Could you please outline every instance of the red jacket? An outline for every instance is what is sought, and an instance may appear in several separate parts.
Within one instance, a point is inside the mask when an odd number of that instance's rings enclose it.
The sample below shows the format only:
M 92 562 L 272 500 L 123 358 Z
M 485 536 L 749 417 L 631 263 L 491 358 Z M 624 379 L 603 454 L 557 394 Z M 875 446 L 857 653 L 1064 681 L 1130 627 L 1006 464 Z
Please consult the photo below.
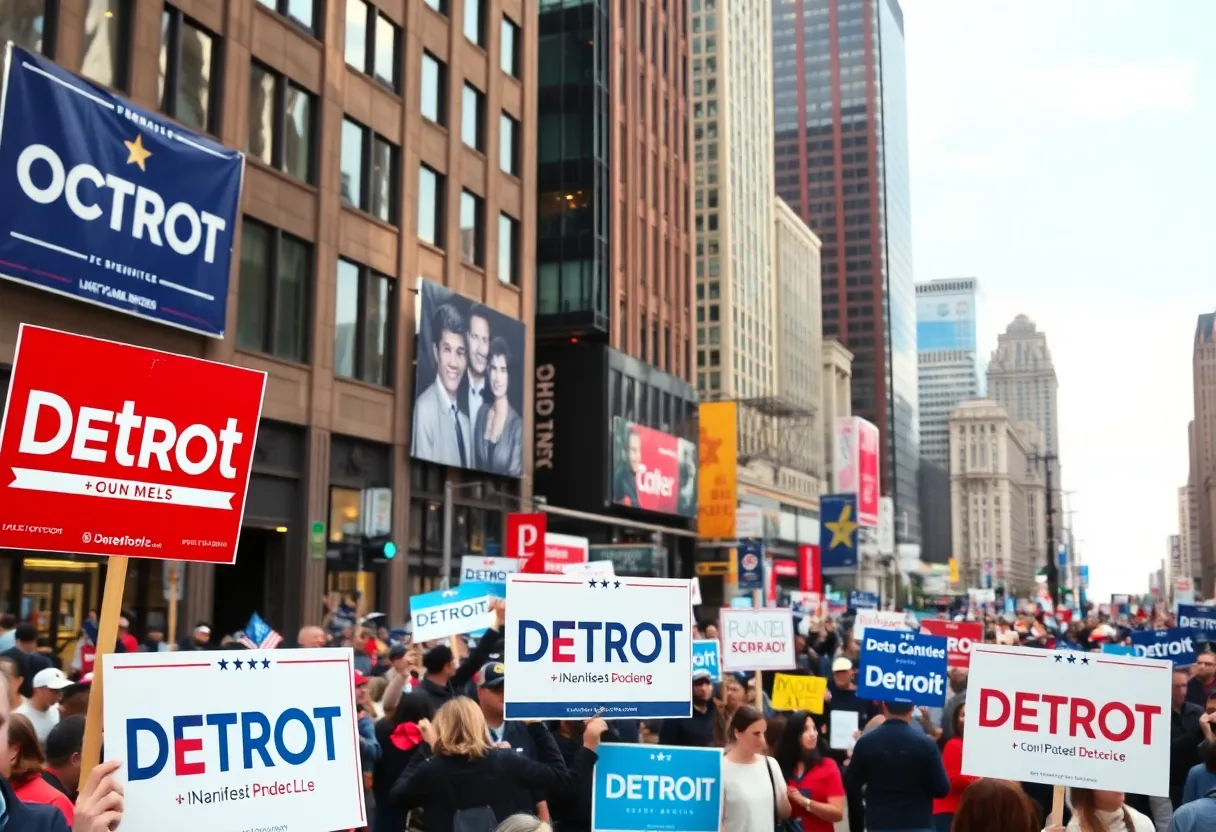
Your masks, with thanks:
M 952 789 L 946 797 L 933 800 L 933 814 L 954 814 L 957 810 L 963 791 L 979 778 L 962 774 L 961 770 L 963 746 L 963 741 L 961 737 L 952 737 L 946 744 L 942 750 L 942 762 Z

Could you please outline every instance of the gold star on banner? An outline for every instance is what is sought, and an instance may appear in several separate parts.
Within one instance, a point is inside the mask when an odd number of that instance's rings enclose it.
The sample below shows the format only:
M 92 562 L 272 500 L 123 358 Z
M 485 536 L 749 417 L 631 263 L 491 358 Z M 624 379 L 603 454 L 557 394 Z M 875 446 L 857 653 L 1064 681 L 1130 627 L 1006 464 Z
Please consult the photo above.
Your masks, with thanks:
M 145 162 L 152 154 L 142 146 L 142 135 L 137 135 L 134 141 L 123 141 L 129 152 L 127 164 L 133 163 L 138 165 L 143 172 L 146 172 Z
M 842 545 L 848 547 L 852 545 L 852 534 L 859 527 L 851 519 L 852 505 L 846 504 L 842 508 L 838 521 L 825 523 L 827 527 L 833 534 L 829 549 Z

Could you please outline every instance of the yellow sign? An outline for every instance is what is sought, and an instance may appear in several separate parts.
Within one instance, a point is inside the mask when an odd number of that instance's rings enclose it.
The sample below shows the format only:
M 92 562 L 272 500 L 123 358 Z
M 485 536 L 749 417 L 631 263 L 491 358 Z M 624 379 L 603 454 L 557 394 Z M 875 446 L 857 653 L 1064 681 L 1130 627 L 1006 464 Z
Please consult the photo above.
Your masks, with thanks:
M 794 711 L 803 710 L 815 714 L 822 714 L 824 709 L 824 697 L 827 681 L 825 677 L 789 675 L 779 673 L 775 675 L 771 698 L 773 709 L 780 711 Z
M 704 561 L 696 563 L 696 574 L 699 576 L 720 576 L 727 575 L 730 570 L 730 562 L 726 561 Z
M 959 584 L 960 579 L 958 563 L 956 559 L 951 558 L 949 561 L 949 579 L 951 584 Z
M 699 453 L 698 534 L 701 539 L 734 539 L 736 535 L 737 475 L 737 410 L 735 402 L 710 402 L 699 405 Z

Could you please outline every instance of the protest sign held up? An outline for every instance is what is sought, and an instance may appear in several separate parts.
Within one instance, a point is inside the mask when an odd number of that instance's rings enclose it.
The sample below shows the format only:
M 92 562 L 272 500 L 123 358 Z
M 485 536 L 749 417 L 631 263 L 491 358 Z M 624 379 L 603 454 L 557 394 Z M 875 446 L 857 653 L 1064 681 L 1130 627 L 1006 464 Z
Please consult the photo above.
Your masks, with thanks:
M 707 670 L 711 675 L 711 679 L 716 683 L 721 681 L 720 660 L 719 662 L 720 647 L 718 641 L 713 639 L 693 640 L 693 670 Z
M 592 832 L 718 832 L 721 818 L 721 750 L 653 745 L 601 744 L 594 772 L 594 787 L 592 799 Z
M 525 574 L 508 575 L 506 633 L 509 646 L 504 659 L 511 683 L 504 688 L 506 719 L 586 719 L 602 711 L 603 718 L 637 719 L 687 717 L 691 712 L 692 640 L 688 580 L 677 579 Z
M 968 667 L 973 644 L 980 644 L 983 639 L 983 624 L 979 622 L 956 622 L 937 619 L 927 619 L 920 622 L 920 632 L 945 637 L 947 641 L 949 667 Z
M 1131 635 L 1132 645 L 1138 657 L 1166 659 L 1170 661 L 1176 666 L 1191 666 L 1196 660 L 1195 636 L 1190 628 L 1176 627 L 1162 630 L 1133 631 Z
M 440 640 L 452 636 L 481 631 L 493 625 L 494 615 L 490 608 L 490 602 L 495 595 L 495 585 L 487 582 L 472 581 L 447 590 L 440 590 L 412 596 L 410 600 L 410 610 L 413 623 L 413 639 L 418 642 Z
M 802 710 L 821 715 L 824 711 L 824 694 L 826 690 L 827 679 L 823 677 L 794 675 L 775 673 L 771 699 L 774 710 Z
M 760 609 L 721 609 L 720 616 L 723 653 L 721 657 L 722 669 L 729 672 L 771 670 L 789 670 L 795 667 L 792 612 L 787 608 L 764 608 Z
M 853 630 L 854 638 L 860 640 L 864 635 L 868 627 L 885 630 L 904 631 L 909 629 L 907 613 L 902 612 L 871 609 L 861 609 L 856 612 Z
M 945 637 L 906 632 L 898 632 L 870 629 L 863 638 L 857 692 L 859 698 L 877 701 L 908 703 L 915 705 L 939 706 L 944 702 L 946 694 L 947 642 Z

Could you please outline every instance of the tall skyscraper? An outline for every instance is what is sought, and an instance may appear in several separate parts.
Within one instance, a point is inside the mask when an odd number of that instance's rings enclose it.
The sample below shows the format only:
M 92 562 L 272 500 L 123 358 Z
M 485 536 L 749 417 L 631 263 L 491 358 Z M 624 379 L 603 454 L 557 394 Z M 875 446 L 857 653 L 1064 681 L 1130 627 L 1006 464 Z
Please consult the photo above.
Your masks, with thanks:
M 919 491 L 922 529 L 921 549 L 922 559 L 932 563 L 947 563 L 951 553 L 949 454 L 948 420 L 955 407 L 961 402 L 983 397 L 986 386 L 984 369 L 986 365 L 977 348 L 980 289 L 976 278 L 950 278 L 916 284 L 920 447 Z
M 1214 550 L 1216 511 L 1213 511 L 1213 498 L 1216 494 L 1214 475 L 1216 471 L 1216 331 L 1216 314 L 1206 312 L 1198 317 L 1193 346 L 1193 384 L 1194 418 L 1192 426 L 1192 459 L 1191 484 L 1195 491 L 1198 511 L 1200 558 L 1203 596 L 1211 597 L 1216 587 L 1216 554 Z
M 1035 424 L 1043 438 L 1042 454 L 1049 451 L 1059 456 L 1058 399 L 1057 377 L 1045 333 L 1039 332 L 1034 322 L 1025 315 L 1018 315 L 998 337 L 998 347 L 991 355 L 988 370 L 988 395 L 1004 407 L 1013 421 L 1029 421 Z M 1060 462 L 1058 458 L 1053 464 L 1055 488 L 1059 488 Z
M 883 491 L 894 496 L 897 534 L 902 542 L 920 542 L 920 526 L 917 473 L 919 458 L 915 292 L 912 268 L 911 222 L 903 16 L 897 0 L 772 0 L 776 191 L 822 240 L 822 278 L 824 338 L 837 338 L 853 353 L 852 412 L 877 424 L 887 449 L 882 459 Z
M 776 396 L 777 275 L 773 264 L 772 67 L 770 56 L 770 0 L 711 0 L 692 4 L 694 189 L 696 243 L 698 386 L 704 398 L 751 399 Z M 741 446 L 756 438 L 740 435 Z

